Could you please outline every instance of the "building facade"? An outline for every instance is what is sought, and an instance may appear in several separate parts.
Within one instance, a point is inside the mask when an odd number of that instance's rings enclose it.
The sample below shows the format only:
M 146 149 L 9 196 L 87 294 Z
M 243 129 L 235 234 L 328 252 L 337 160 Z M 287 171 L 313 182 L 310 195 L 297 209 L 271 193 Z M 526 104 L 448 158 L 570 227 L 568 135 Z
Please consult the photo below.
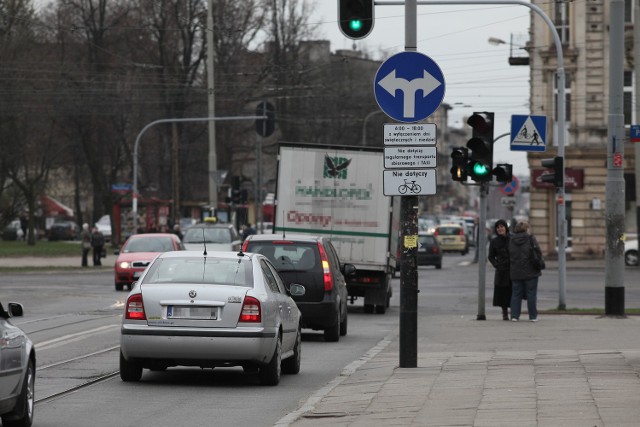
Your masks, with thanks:
M 546 1 L 536 0 L 531 2 L 541 8 L 553 22 L 562 43 L 565 75 L 566 129 L 558 129 L 557 88 L 558 57 L 551 29 L 537 13 L 531 12 L 530 39 L 527 46 L 531 79 L 530 107 L 531 115 L 547 116 L 547 148 L 545 153 L 528 153 L 531 194 L 529 220 L 544 252 L 550 257 L 557 253 L 556 240 L 557 221 L 555 188 L 539 179 L 545 170 L 541 165 L 541 160 L 557 155 L 559 132 L 564 132 L 566 211 L 569 243 L 568 256 L 575 258 L 603 257 L 606 243 L 606 225 L 607 137 L 609 126 L 610 31 L 610 0 L 591 0 L 587 2 Z M 624 112 L 626 133 L 624 144 L 624 169 L 626 191 L 618 197 L 624 197 L 626 214 L 626 232 L 636 232 L 635 208 L 634 171 L 635 162 L 633 147 L 629 141 L 629 129 L 633 116 L 633 4 L 631 0 L 625 0 Z

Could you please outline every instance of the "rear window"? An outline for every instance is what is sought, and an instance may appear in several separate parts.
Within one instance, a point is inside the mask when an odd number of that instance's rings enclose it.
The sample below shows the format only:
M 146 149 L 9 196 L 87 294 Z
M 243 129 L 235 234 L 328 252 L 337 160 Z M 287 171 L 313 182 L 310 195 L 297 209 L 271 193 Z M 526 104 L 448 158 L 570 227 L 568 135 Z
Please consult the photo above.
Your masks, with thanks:
M 317 243 L 303 243 L 287 241 L 250 241 L 247 248 L 247 252 L 260 253 L 269 259 L 278 271 L 321 271 L 321 265 Z
M 244 259 L 224 259 L 207 257 L 209 258 L 159 258 L 149 267 L 149 271 L 144 278 L 143 284 L 153 283 L 158 284 L 165 283 L 169 284 L 174 283 L 215 284 L 245 287 L 253 287 L 252 264 L 250 260 Z
M 231 231 L 227 228 L 190 228 L 185 233 L 183 239 L 183 243 L 203 243 L 203 241 L 206 243 L 231 243 Z
M 459 227 L 438 227 L 438 234 L 443 236 L 447 236 L 460 235 L 461 233 L 461 228 Z
M 437 243 L 436 242 L 435 238 L 431 235 L 420 235 L 419 237 L 419 241 L 420 245 L 427 247 L 433 246 Z

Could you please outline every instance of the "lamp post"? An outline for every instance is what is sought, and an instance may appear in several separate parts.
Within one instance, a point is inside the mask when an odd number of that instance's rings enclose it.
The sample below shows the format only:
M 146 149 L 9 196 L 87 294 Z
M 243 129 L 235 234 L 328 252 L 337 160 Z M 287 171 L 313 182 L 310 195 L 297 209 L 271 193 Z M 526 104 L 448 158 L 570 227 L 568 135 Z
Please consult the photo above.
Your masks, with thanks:
M 376 114 L 380 114 L 384 112 L 381 110 L 375 110 L 373 111 L 372 111 L 366 115 L 363 121 L 362 132 L 362 139 L 361 144 L 362 146 L 366 146 L 366 127 L 368 119 Z

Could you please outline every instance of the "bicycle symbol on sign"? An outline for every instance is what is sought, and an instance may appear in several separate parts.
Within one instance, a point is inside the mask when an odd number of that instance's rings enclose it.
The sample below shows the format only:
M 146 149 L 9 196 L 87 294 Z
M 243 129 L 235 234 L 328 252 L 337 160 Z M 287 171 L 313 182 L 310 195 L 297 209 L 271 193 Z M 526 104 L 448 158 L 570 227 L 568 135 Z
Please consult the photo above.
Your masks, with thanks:
M 404 194 L 408 191 L 415 194 L 416 193 L 420 193 L 421 191 L 421 185 L 417 184 L 415 180 L 410 182 L 409 184 L 405 178 L 404 180 L 404 184 L 401 184 L 398 188 L 398 190 L 400 194 Z

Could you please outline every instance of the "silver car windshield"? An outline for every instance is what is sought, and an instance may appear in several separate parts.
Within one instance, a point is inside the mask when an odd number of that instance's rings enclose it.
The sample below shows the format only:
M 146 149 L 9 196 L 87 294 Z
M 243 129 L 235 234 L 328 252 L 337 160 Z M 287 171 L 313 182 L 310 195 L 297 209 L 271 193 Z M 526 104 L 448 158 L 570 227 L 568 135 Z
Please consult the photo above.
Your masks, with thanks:
M 159 258 L 151 265 L 143 280 L 143 284 L 153 283 L 157 284 L 168 283 L 214 284 L 246 287 L 253 287 L 252 264 L 249 259 L 230 259 L 189 257 L 191 258 Z

